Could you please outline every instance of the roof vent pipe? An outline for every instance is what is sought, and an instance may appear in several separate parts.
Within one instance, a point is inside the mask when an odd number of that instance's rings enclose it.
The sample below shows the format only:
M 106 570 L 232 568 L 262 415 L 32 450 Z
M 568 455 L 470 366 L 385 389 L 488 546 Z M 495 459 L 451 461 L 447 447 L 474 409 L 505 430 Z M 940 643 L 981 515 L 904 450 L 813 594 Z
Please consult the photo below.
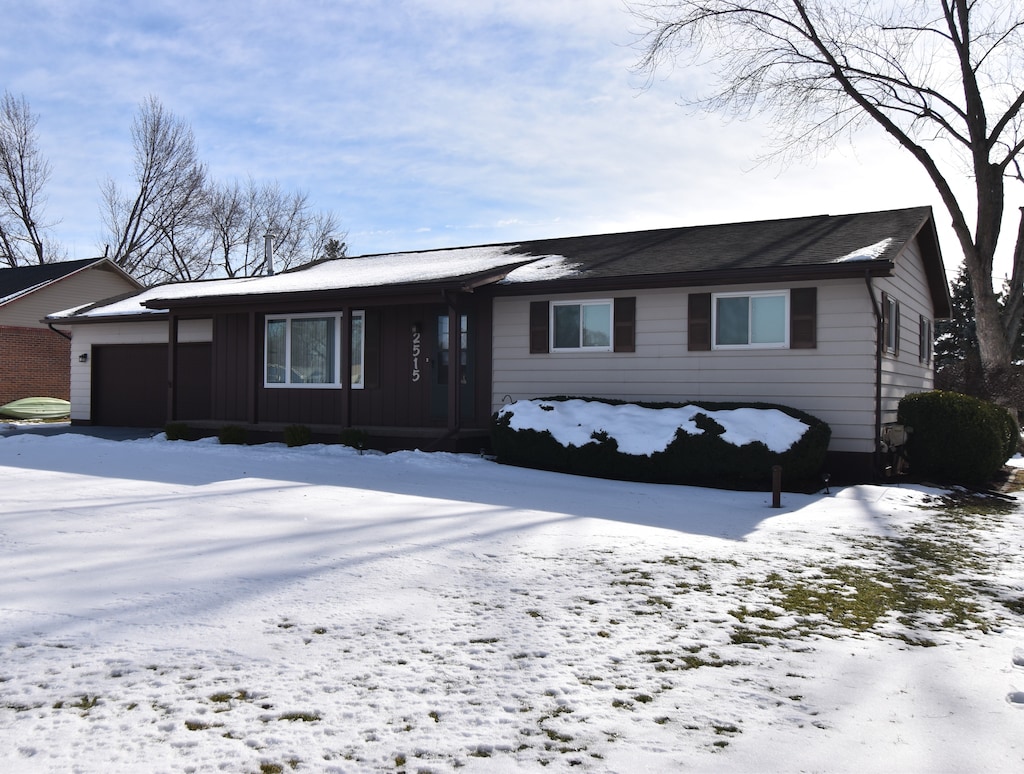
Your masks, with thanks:
M 274 267 L 273 255 L 274 249 L 274 241 L 275 235 L 270 229 L 264 234 L 265 246 L 265 255 L 266 275 L 271 276 L 275 274 Z

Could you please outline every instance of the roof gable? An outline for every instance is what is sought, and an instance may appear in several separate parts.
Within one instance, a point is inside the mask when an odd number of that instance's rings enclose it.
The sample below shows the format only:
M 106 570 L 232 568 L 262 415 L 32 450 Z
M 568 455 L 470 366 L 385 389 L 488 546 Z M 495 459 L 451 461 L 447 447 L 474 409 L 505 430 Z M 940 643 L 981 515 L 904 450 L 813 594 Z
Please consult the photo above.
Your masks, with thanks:
M 142 287 L 139 283 L 105 257 L 42 264 L 0 269 L 0 304 L 8 303 L 81 271 L 94 267 L 103 267 L 115 271 L 137 287 Z

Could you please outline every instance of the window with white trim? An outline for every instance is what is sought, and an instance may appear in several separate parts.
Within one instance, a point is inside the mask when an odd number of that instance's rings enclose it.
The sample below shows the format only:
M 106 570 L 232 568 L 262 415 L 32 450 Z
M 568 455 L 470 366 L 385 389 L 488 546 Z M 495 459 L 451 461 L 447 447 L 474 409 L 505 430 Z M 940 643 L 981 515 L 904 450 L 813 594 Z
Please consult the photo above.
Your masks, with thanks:
M 551 319 L 550 323 L 552 351 L 612 351 L 613 302 L 609 299 L 599 300 L 571 301 L 555 301 L 551 303 Z
M 921 315 L 919 326 L 919 359 L 921 363 L 928 365 L 932 364 L 934 338 L 933 323 L 931 319 Z
M 784 291 L 745 293 L 719 293 L 713 295 L 712 312 L 713 349 L 745 348 L 784 348 L 789 346 L 789 291 Z
M 342 357 L 341 346 L 343 317 L 341 313 L 314 313 L 287 315 L 267 315 L 265 324 L 264 385 L 270 388 L 290 387 L 311 388 L 340 388 L 342 384 Z M 364 328 L 362 311 L 353 312 L 352 329 L 350 385 L 355 388 L 363 387 Z
M 900 306 L 897 300 L 883 292 L 882 297 L 882 310 L 883 344 L 885 352 L 894 356 L 898 356 L 900 339 Z

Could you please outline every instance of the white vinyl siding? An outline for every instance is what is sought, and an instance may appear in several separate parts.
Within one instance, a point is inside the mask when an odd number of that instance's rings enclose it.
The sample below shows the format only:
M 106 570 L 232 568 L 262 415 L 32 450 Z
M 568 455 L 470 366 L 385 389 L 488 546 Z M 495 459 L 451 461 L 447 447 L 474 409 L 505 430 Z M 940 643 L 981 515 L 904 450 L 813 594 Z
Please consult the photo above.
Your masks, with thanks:
M 932 389 L 934 382 L 933 364 L 919 359 L 919 329 L 915 322 L 921 317 L 934 320 L 934 311 L 927 287 L 924 265 L 915 241 L 897 258 L 895 276 L 875 280 L 874 285 L 877 299 L 881 305 L 883 293 L 898 302 L 900 323 L 897 327 L 895 344 L 898 355 L 885 354 L 882 359 L 882 423 L 896 422 L 899 400 L 905 395 Z
M 494 309 L 493 409 L 511 400 L 560 395 L 658 401 L 760 401 L 778 403 L 804 410 L 829 423 L 833 431 L 832 450 L 871 452 L 874 411 L 874 320 L 863 279 L 818 284 L 817 348 L 813 349 L 752 349 L 689 352 L 687 345 L 687 294 L 721 290 L 714 287 L 640 291 L 636 292 L 636 351 L 628 354 L 588 353 L 530 355 L 527 340 L 529 302 L 538 297 L 496 298 Z M 763 291 L 763 287 L 735 288 L 740 293 Z

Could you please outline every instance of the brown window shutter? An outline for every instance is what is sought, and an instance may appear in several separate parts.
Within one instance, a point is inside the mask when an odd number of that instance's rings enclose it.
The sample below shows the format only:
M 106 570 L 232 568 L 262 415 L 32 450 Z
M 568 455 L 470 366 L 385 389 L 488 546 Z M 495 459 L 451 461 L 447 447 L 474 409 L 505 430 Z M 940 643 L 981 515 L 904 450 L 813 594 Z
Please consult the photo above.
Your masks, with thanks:
M 795 288 L 790 291 L 790 348 L 795 349 L 814 349 L 817 345 L 817 327 L 816 323 L 817 313 L 817 294 L 815 286 L 808 288 Z
M 529 353 L 549 353 L 549 303 L 545 301 L 530 302 L 529 325 Z
M 690 293 L 688 297 L 688 351 L 711 351 L 712 338 L 711 333 L 711 293 Z
M 636 297 L 623 297 L 614 299 L 613 315 L 614 321 L 614 337 L 613 348 L 615 352 L 635 352 L 635 319 Z

